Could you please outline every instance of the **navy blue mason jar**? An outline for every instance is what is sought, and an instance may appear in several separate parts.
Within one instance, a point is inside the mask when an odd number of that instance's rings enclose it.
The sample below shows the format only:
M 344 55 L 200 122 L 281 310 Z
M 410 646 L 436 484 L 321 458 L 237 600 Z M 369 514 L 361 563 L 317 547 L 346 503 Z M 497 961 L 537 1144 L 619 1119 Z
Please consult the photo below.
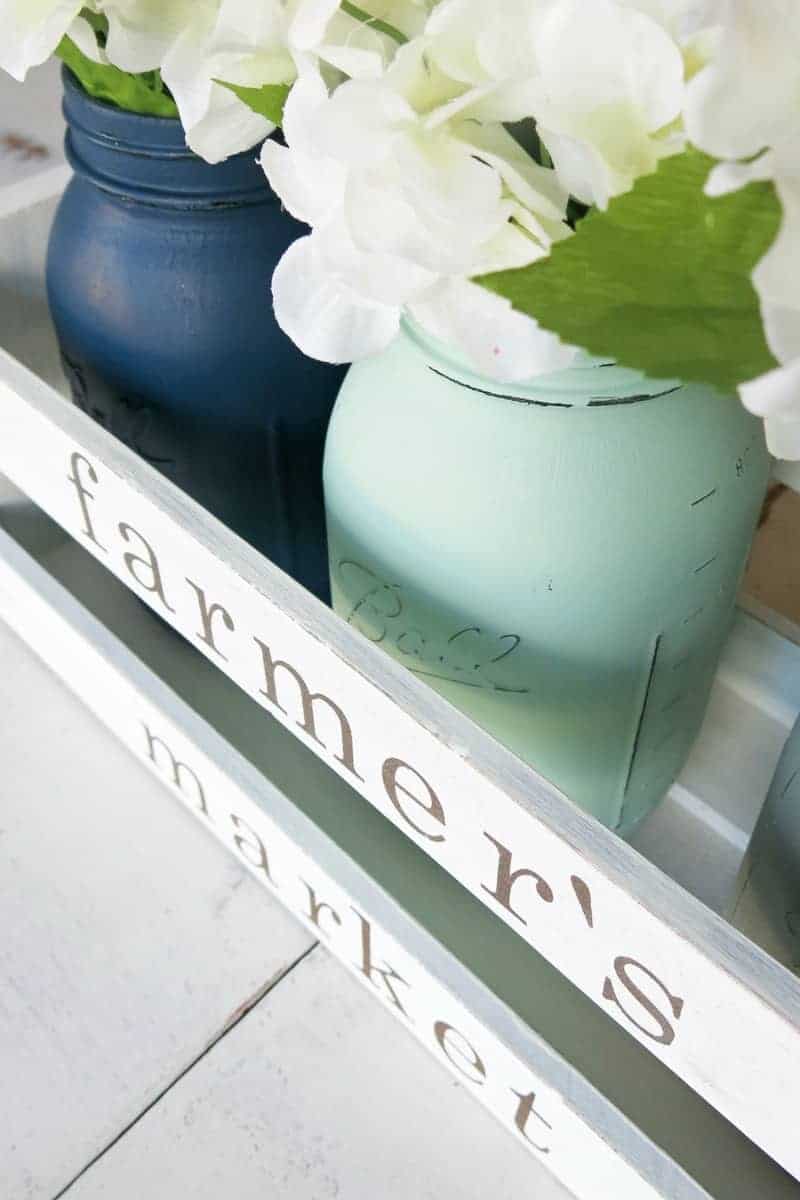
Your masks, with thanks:
M 251 150 L 212 167 L 187 149 L 179 120 L 133 114 L 90 98 L 65 69 L 66 152 L 75 173 L 58 207 L 48 250 L 47 283 L 50 308 L 74 402 L 236 532 L 320 597 L 327 600 L 328 588 L 321 472 L 325 431 L 344 370 L 306 359 L 277 326 L 271 309 L 270 276 L 283 251 L 304 229 L 281 208 Z

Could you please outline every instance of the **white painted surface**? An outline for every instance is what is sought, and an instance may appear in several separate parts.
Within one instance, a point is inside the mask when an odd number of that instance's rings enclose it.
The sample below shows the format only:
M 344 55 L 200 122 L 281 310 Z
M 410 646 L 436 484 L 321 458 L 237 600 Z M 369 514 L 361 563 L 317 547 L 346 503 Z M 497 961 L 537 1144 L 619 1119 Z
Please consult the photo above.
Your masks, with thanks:
M 30 72 L 23 86 L 0 70 L 0 191 L 7 185 L 30 179 L 63 160 L 62 146 L 64 126 L 61 110 L 60 64 L 53 60 Z
M 239 1009 L 314 942 L 303 928 L 257 886 L 242 866 L 220 851 L 162 789 L 4 626 L 0 626 L 0 909 L 0 1195 L 5 1200 L 49 1200 L 216 1038 Z
M 48 570 L 0 530 L 0 613 L 105 724 L 163 779 L 204 826 L 251 867 L 253 875 L 317 933 L 363 984 L 463 1082 L 464 1075 L 436 1034 L 441 1023 L 480 1060 L 480 1069 L 466 1071 L 467 1088 L 581 1200 L 595 1200 L 598 1188 L 622 1200 L 707 1200 L 706 1182 L 716 1197 L 732 1200 L 740 1178 L 757 1176 L 765 1198 L 785 1195 L 777 1174 L 683 1085 L 647 1056 L 561 979 L 553 1014 L 547 964 L 527 954 L 527 971 L 515 947 L 504 957 L 505 930 L 366 806 L 345 785 L 159 622 L 56 526 L 24 500 L 0 506 L 0 522 L 14 530 Z M 234 740 L 249 731 L 256 740 L 258 770 L 130 653 L 120 636 L 131 638 L 139 655 L 158 662 L 164 677 L 204 710 L 215 712 Z M 706 1141 L 724 1145 L 734 1173 L 725 1178 L 694 1152 L 698 1124 Z M 625 1102 L 627 1088 L 639 1089 L 644 1074 L 661 1095 L 657 1115 Z M 109 634 L 48 572 L 69 580 L 118 635 Z M 339 841 L 334 843 L 303 809 L 308 803 L 319 821 L 332 807 Z M 580 1041 L 602 1039 L 591 1064 L 568 1030 L 577 1020 Z M 475 937 L 482 945 L 483 983 L 472 974 Z M 400 893 L 390 890 L 396 858 L 405 883 Z M 575 1050 L 589 1078 L 569 1065 Z M 431 938 L 426 921 L 446 933 Z M 494 957 L 486 977 L 486 955 Z
M 275 983 L 314 942 L 97 722 L 5 626 L 0 625 L 0 908 L 4 920 L 0 952 L 0 1195 L 6 1200 L 52 1198 L 80 1174 L 67 1196 L 159 1197 L 312 1198 L 486 1197 L 568 1200 L 568 1194 L 321 948 Z M 257 1005 L 234 1028 L 224 1031 L 254 1001 Z
M 266 1200 L 275 1196 L 291 1200 L 503 1200 L 568 1200 L 568 1194 L 474 1104 L 464 1091 L 431 1063 L 425 1051 L 319 947 L 296 969 L 69 1192 L 69 1200 L 140 1200 L 145 1196 L 199 1200 Z

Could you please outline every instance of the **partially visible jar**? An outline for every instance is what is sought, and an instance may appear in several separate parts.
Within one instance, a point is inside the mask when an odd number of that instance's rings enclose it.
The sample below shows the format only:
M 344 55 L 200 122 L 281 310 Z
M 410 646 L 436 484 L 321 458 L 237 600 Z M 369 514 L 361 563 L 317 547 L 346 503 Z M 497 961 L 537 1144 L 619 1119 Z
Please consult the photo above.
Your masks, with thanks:
M 134 114 L 90 98 L 65 69 L 66 152 L 75 173 L 58 207 L 48 250 L 47 279 L 49 301 L 75 403 L 263 553 L 323 599 L 328 593 L 321 472 L 325 432 L 343 370 L 306 359 L 275 324 L 269 291 L 271 275 L 283 252 L 304 229 L 279 204 L 251 150 L 212 167 L 187 149 L 179 120 Z

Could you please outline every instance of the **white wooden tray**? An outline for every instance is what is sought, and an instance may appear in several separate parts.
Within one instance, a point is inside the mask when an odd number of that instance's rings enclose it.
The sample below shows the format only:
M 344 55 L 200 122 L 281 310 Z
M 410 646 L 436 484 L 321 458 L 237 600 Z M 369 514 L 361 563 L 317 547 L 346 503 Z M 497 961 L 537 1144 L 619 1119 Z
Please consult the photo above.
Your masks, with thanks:
M 0 490 L 0 618 L 5 619 L 218 838 L 247 863 L 255 877 L 307 924 L 397 1018 L 579 1198 L 714 1200 L 777 1200 L 797 1194 L 797 1184 L 676 1076 L 639 1046 L 551 966 L 526 946 L 346 784 L 145 607 L 25 498 L 6 487 Z
M 800 1144 L 793 1119 L 800 1103 L 800 981 L 730 927 L 710 907 L 723 908 L 781 744 L 800 705 L 800 648 L 744 615 L 732 639 L 701 741 L 678 786 L 637 838 L 636 848 L 620 842 L 396 663 L 390 660 L 64 400 L 41 282 L 45 235 L 54 204 L 40 180 L 31 204 L 18 195 L 0 223 L 0 341 L 9 352 L 0 354 L 0 468 L 109 570 L 191 640 L 199 650 L 517 934 L 516 951 L 533 975 L 537 951 L 625 1030 L 796 1176 L 800 1176 Z M 269 677 L 269 662 L 283 664 Z

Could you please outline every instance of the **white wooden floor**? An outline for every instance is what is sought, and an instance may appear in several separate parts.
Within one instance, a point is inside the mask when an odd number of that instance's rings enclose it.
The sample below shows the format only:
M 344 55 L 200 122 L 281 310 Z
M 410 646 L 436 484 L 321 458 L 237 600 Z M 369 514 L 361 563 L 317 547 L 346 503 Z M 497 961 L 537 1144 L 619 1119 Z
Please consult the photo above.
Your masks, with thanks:
M 328 953 L 253 880 L 80 704 L 7 627 L 0 625 L 0 1192 L 1 1200 L 85 1200 L 310 1198 L 405 1200 L 421 1198 L 568 1200 L 565 1192 Z

